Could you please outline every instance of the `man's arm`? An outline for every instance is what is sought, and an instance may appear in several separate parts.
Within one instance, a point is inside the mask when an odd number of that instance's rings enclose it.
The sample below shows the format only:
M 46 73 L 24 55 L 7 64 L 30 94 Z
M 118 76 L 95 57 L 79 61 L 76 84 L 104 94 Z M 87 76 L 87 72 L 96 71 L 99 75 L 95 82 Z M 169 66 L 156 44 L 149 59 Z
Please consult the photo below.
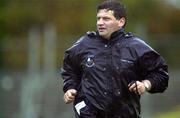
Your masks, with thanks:
M 65 56 L 63 63 L 63 67 L 61 71 L 61 74 L 64 81 L 63 88 L 64 94 L 65 92 L 64 97 L 64 99 L 65 103 L 69 103 L 73 102 L 77 93 L 77 90 L 80 84 L 80 70 L 78 66 L 78 63 L 76 58 L 72 56 L 73 54 L 69 52 L 71 51 L 66 51 Z
M 168 67 L 164 59 L 153 49 L 150 46 L 140 39 L 136 37 L 133 37 L 130 43 L 131 44 L 131 48 L 130 48 L 133 55 L 137 58 L 136 65 L 136 71 L 140 78 L 139 82 L 137 83 L 140 87 L 142 92 L 144 88 L 149 92 L 152 93 L 163 92 L 168 86 L 169 77 L 168 72 Z M 131 90 L 133 87 L 129 89 Z
M 153 51 L 152 51 L 145 53 L 142 57 L 141 56 L 139 60 L 140 68 L 140 72 L 142 76 L 143 80 L 142 80 L 145 86 L 150 87 L 148 88 L 149 90 L 147 91 L 151 93 L 164 92 L 168 86 L 169 77 L 168 73 L 168 69 L 167 64 L 166 64 L 164 59 L 157 53 Z

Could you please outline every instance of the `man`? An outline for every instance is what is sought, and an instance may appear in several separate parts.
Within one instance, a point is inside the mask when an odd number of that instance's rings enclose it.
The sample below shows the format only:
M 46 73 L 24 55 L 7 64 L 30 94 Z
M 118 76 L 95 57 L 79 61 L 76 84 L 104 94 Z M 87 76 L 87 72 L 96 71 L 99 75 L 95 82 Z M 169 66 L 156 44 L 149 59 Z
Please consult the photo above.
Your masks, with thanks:
M 167 66 L 164 60 L 160 55 L 144 42 L 138 38 L 129 33 L 125 33 L 124 29 L 126 22 L 126 12 L 125 7 L 121 4 L 115 1 L 110 0 L 104 2 L 97 7 L 97 32 L 89 32 L 84 36 L 79 39 L 74 45 L 65 52 L 65 56 L 62 71 L 62 76 L 64 80 L 64 85 L 63 89 L 65 93 L 64 98 L 65 103 L 74 103 L 74 107 L 76 118 L 140 118 L 140 97 L 144 92 L 154 93 L 163 92 L 167 88 L 169 76 L 168 77 Z

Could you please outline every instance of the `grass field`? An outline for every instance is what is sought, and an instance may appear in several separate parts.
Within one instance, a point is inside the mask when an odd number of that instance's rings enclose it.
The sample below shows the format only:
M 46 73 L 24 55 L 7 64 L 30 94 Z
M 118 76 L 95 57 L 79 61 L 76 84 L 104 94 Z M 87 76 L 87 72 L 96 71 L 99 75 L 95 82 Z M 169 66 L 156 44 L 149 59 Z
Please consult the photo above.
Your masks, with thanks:
M 179 107 L 175 109 L 175 110 L 170 112 L 162 113 L 156 116 L 155 118 L 180 118 L 180 105 Z

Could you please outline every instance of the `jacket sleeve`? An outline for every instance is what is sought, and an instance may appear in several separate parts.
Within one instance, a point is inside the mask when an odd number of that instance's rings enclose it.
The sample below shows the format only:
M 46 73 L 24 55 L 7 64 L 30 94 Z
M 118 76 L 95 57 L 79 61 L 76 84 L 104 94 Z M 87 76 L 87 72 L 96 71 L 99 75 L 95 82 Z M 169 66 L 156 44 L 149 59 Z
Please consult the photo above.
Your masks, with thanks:
M 80 84 L 81 74 L 79 65 L 78 58 L 75 54 L 74 49 L 72 52 L 71 48 L 69 51 L 68 49 L 65 53 L 65 56 L 63 62 L 63 67 L 61 69 L 61 73 L 63 80 L 63 91 L 65 92 L 70 89 L 74 89 L 78 90 L 77 89 Z
M 164 92 L 168 86 L 169 75 L 168 74 L 168 68 L 167 64 L 166 64 L 164 59 L 157 53 L 153 51 L 149 51 L 151 52 L 146 52 L 141 58 L 140 56 L 139 63 L 140 63 L 141 75 L 144 77 L 142 78 L 150 81 L 152 86 L 151 85 L 151 90 L 149 92 L 151 93 Z
M 151 90 L 148 92 L 153 93 L 164 92 L 168 86 L 169 77 L 168 72 L 168 67 L 165 61 L 162 56 L 153 49 L 143 41 L 139 39 L 135 38 L 132 46 L 134 49 L 138 58 L 137 61 L 137 68 L 138 72 L 141 77 L 142 80 L 149 80 L 151 83 Z

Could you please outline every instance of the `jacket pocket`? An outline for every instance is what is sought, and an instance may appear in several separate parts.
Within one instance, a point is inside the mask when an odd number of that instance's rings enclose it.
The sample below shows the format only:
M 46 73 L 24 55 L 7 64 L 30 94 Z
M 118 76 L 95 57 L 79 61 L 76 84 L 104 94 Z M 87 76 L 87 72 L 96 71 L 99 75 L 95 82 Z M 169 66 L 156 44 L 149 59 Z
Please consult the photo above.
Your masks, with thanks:
M 131 69 L 134 65 L 134 61 L 126 59 L 120 59 L 120 64 L 119 65 L 121 69 Z

